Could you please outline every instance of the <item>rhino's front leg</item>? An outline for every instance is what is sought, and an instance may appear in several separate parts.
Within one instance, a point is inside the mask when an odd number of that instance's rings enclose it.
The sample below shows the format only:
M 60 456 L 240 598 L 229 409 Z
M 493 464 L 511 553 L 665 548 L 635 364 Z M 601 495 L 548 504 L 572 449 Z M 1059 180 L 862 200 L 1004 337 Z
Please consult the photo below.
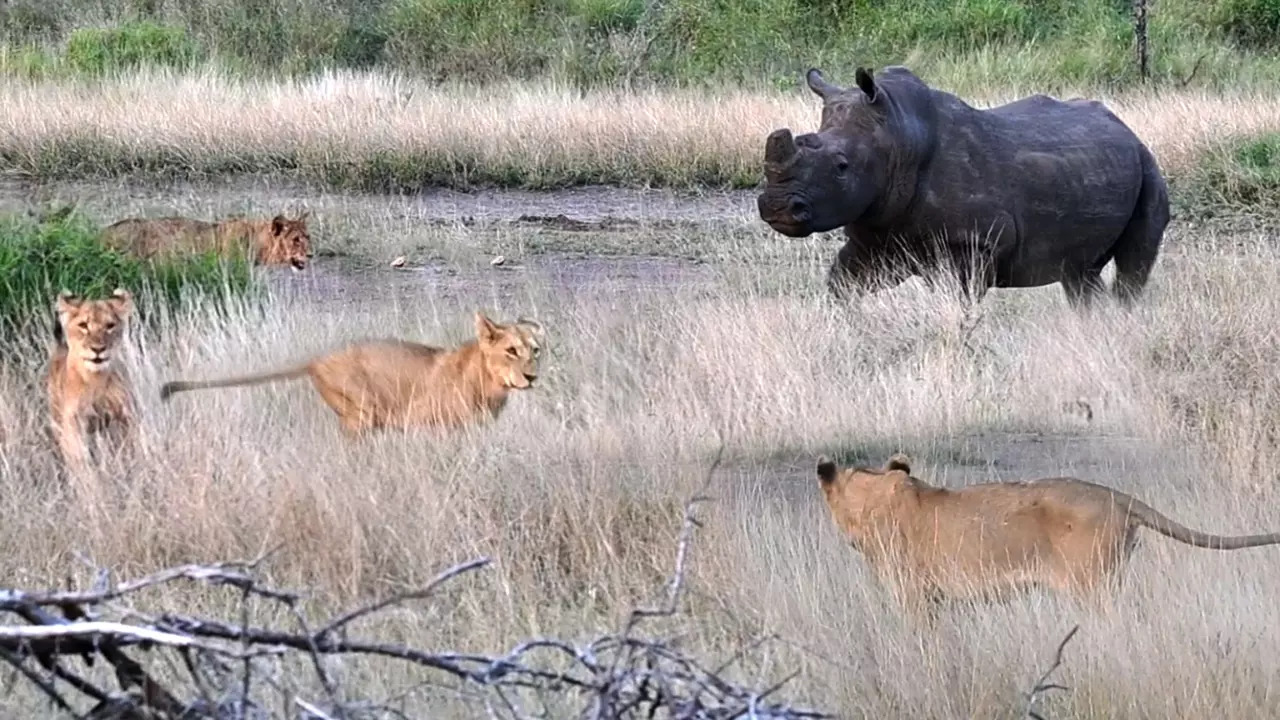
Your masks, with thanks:
M 849 239 L 839 250 L 828 269 L 827 285 L 830 295 L 838 301 L 844 302 L 867 293 L 896 286 L 912 275 L 910 267 L 894 261 L 888 254 L 869 247 L 855 239 Z

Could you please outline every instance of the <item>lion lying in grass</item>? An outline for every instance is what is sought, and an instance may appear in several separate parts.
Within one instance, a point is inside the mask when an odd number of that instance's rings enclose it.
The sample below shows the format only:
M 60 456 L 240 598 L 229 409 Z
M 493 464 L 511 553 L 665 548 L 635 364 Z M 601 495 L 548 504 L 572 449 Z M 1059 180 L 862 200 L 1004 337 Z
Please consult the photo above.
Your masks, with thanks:
M 335 411 L 346 434 L 353 435 L 372 429 L 430 426 L 448 428 L 499 416 L 511 390 L 529 389 L 537 377 L 541 325 L 525 319 L 509 325 L 496 324 L 479 311 L 474 316 L 476 337 L 451 351 L 401 340 L 375 340 L 349 345 L 292 368 L 219 380 L 166 382 L 161 389 L 161 400 L 167 400 L 173 393 L 197 389 L 252 385 L 309 376 L 324 401 Z
M 1280 533 L 1243 536 L 1218 536 L 1189 529 L 1125 493 L 1075 478 L 1055 477 L 1029 481 L 979 484 L 957 489 L 938 488 L 912 476 L 908 459 L 900 454 L 892 456 L 882 469 L 841 468 L 823 456 L 817 463 L 818 481 L 834 522 L 882 579 L 904 591 L 904 599 L 918 611 L 921 603 L 947 599 L 997 599 L 1026 586 L 1039 585 L 1097 601 L 1105 597 L 1095 591 L 1118 584 L 1118 573 L 1133 550 L 1138 528 L 1145 527 L 1192 546 L 1228 550 L 1280 543 Z
M 103 229 L 101 240 L 107 247 L 147 259 L 171 256 L 176 253 L 186 253 L 215 251 L 224 257 L 241 252 L 260 265 L 289 265 L 295 270 L 304 270 L 312 253 L 307 225 L 307 212 L 292 221 L 280 214 L 269 220 L 229 219 L 215 223 L 180 217 L 146 218 L 130 218 L 119 221 Z
M 116 358 L 126 323 L 133 310 L 132 296 L 127 290 L 117 288 L 111 297 L 101 300 L 84 300 L 65 291 L 56 298 L 57 322 L 61 332 L 55 341 L 46 379 L 52 429 L 65 463 L 73 471 L 85 471 L 89 459 L 88 440 L 93 435 L 104 435 L 114 446 L 119 447 L 132 440 L 134 429 L 133 399 L 131 385 L 119 367 Z

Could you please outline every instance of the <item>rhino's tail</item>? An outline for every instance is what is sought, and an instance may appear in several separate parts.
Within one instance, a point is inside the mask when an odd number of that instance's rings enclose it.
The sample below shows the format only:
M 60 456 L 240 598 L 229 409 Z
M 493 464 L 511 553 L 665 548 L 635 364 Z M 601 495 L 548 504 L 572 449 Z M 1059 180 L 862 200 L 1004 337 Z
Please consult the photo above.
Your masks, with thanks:
M 1170 203 L 1167 185 L 1154 156 L 1145 146 L 1140 146 L 1141 170 L 1141 188 L 1132 215 L 1113 247 L 1116 272 L 1113 288 L 1114 295 L 1123 302 L 1130 302 L 1143 292 L 1157 259 L 1165 230 L 1170 220 Z

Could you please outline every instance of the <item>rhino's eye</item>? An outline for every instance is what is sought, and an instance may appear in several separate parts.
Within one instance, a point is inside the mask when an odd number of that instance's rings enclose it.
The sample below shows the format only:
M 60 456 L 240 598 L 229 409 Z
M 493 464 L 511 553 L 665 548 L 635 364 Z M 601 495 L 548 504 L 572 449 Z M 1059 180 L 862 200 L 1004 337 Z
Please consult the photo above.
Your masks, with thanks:
M 842 173 L 846 172 L 849 166 L 848 162 L 844 159 L 839 159 L 836 164 L 836 168 L 838 172 Z

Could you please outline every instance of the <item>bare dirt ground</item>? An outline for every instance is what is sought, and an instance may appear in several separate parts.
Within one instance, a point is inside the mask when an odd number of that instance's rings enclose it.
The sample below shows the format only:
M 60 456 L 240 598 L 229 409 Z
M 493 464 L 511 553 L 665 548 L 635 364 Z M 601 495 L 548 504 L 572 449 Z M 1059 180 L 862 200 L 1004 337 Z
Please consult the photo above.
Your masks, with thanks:
M 621 226 L 642 222 L 678 221 L 703 223 L 750 217 L 755 214 L 755 192 L 749 190 L 721 192 L 683 193 L 658 189 L 646 190 L 605 187 L 586 187 L 547 192 L 515 190 L 484 190 L 465 192 L 435 188 L 411 195 L 337 194 L 285 179 L 256 177 L 212 180 L 206 182 L 70 181 L 37 185 L 14 179 L 0 181 L 0 212 L 18 210 L 37 202 L 74 202 L 95 215 L 123 217 L 131 213 L 199 212 L 208 208 L 280 207 L 300 210 L 304 207 L 329 207 L 431 221 L 487 222 L 502 221 L 553 222 L 562 215 L 570 228 L 576 222 Z

